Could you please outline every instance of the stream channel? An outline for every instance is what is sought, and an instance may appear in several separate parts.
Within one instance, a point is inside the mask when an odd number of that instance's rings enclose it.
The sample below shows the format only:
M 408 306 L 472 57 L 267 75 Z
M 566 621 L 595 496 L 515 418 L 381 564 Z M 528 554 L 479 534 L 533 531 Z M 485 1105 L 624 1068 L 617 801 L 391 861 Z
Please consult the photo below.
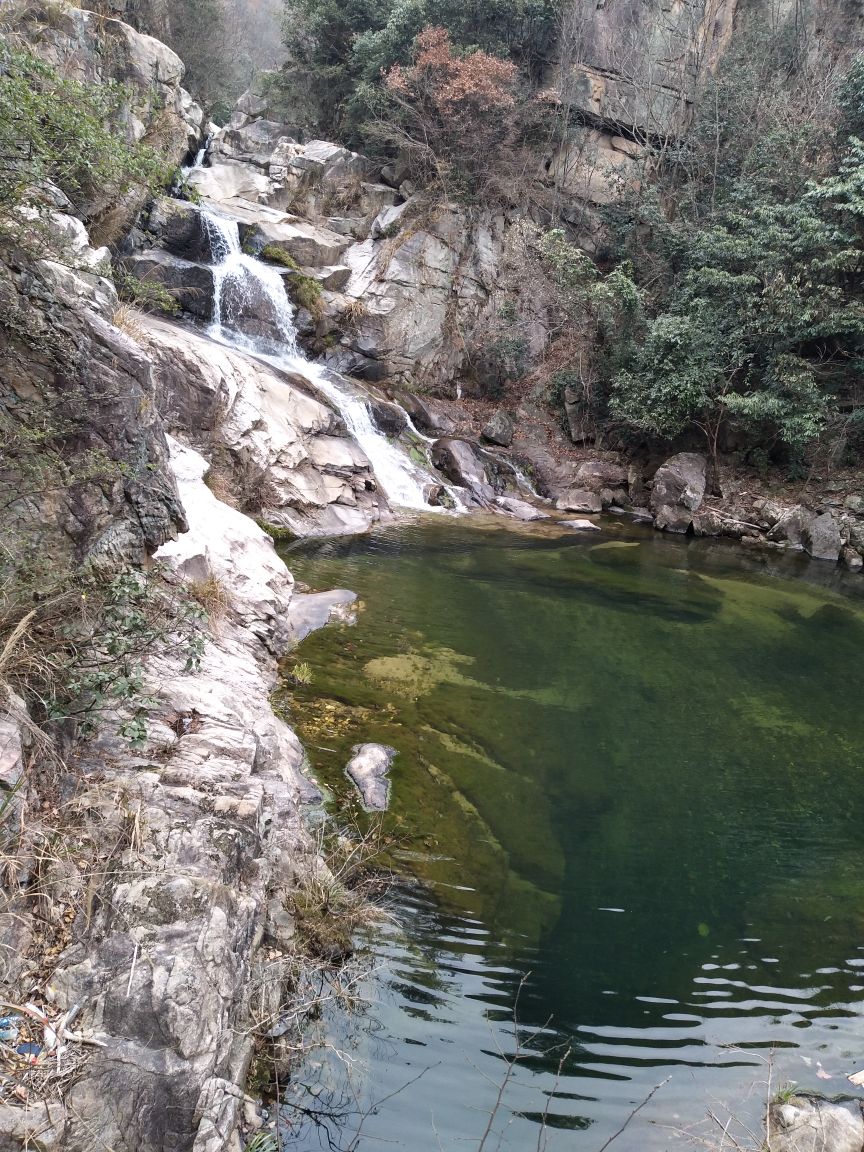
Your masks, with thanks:
M 325 1013 L 320 1025 L 331 1047 L 314 1053 L 293 1089 L 319 1118 L 291 1127 L 292 1148 L 553 1149 L 598 1152 L 659 1083 L 660 1087 L 614 1142 L 615 1152 L 684 1147 L 721 1133 L 709 1109 L 749 1148 L 755 1143 L 770 1076 L 774 1090 L 787 1081 L 830 1092 L 850 1091 L 845 1075 L 864 1065 L 864 723 L 860 675 L 864 638 L 864 584 L 814 562 L 755 558 L 724 544 L 677 539 L 609 523 L 601 534 L 442 517 L 420 517 L 358 538 L 302 541 L 281 551 L 298 580 L 316 588 L 350 587 L 362 598 L 356 626 L 333 625 L 305 641 L 296 656 L 311 667 L 313 682 L 293 692 L 290 716 L 309 749 L 314 775 L 351 806 L 344 769 L 354 742 L 376 740 L 398 749 L 386 829 L 398 838 L 389 922 L 370 933 L 372 969 L 361 990 L 368 1003 L 360 1014 Z M 485 1144 L 482 1138 L 502 1084 L 505 1088 Z M 505 1084 L 509 1059 L 520 1057 Z

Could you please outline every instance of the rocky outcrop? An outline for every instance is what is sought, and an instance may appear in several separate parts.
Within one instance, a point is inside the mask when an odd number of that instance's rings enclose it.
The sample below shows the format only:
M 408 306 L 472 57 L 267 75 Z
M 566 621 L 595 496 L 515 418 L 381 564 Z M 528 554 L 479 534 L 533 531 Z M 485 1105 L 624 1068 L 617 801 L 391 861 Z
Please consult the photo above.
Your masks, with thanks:
M 364 241 L 345 250 L 341 260 L 353 270 L 344 294 L 363 303 L 353 330 L 344 334 L 340 343 L 344 349 L 381 363 L 385 375 L 411 386 L 438 386 L 453 379 L 465 363 L 466 351 L 458 332 L 473 325 L 489 305 L 503 248 L 504 218 L 448 204 L 424 211 L 419 205 L 413 218 L 400 217 L 398 232 L 393 238 Z M 330 354 L 334 364 L 339 362 L 339 351 Z
M 308 380 L 279 370 L 178 326 L 148 318 L 140 323 L 154 367 L 158 405 L 167 427 L 202 451 L 211 463 L 211 484 L 269 525 L 300 535 L 360 532 L 389 512 L 384 498 L 378 493 L 368 460 L 347 434 L 340 417 L 312 392 Z
M 75 803 L 96 844 L 113 844 L 130 818 L 137 829 L 119 867 L 101 868 L 97 899 L 57 961 L 51 980 L 58 1012 L 80 1003 L 82 1026 L 100 1041 L 68 1090 L 54 1130 L 62 1126 L 62 1148 L 75 1152 L 92 1148 L 93 1131 L 110 1147 L 134 1147 L 142 1152 L 219 1152 L 240 1147 L 237 1130 L 244 1102 L 242 1086 L 251 1054 L 249 1018 L 256 996 L 278 1005 L 280 992 L 271 950 L 266 978 L 255 957 L 259 942 L 313 850 L 301 825 L 301 805 L 317 794 L 301 773 L 303 754 L 295 735 L 272 712 L 268 698 L 276 673 L 276 660 L 292 643 L 293 581 L 266 534 L 233 508 L 220 503 L 203 482 L 208 463 L 191 449 L 172 446 L 172 465 L 189 519 L 189 531 L 157 554 L 171 581 L 216 583 L 225 592 L 220 617 L 208 634 L 197 673 L 169 650 L 150 662 L 147 687 L 158 703 L 145 747 L 137 754 L 108 734 L 82 751 L 82 786 Z M 64 894 L 85 885 L 77 859 L 58 864 L 45 879 L 47 891 L 65 907 Z
M 118 83 L 129 97 L 122 121 L 131 141 L 144 141 L 163 155 L 168 166 L 181 164 L 187 154 L 197 148 L 203 132 L 203 111 L 181 86 L 185 68 L 179 57 L 161 41 L 138 32 L 120 19 L 102 17 L 93 12 L 47 0 L 38 0 L 23 7 L 15 30 L 27 40 L 35 51 L 64 75 L 89 84 Z M 94 190 L 82 208 L 83 216 L 119 236 L 145 202 L 146 190 L 133 188 L 118 202 L 115 190 Z
M 155 403 L 155 388 L 150 362 L 141 347 L 111 324 L 109 317 L 116 298 L 84 256 L 84 269 L 77 265 L 82 249 L 31 265 L 11 258 L 0 269 L 0 405 L 3 409 L 4 457 L 0 472 L 4 491 L 14 494 L 5 509 L 4 532 L 9 546 L 17 538 L 33 541 L 57 563 L 93 563 L 112 566 L 138 561 L 185 527 L 184 514 L 167 463 L 167 446 Z M 26 430 L 35 423 L 42 428 L 43 438 L 35 450 Z

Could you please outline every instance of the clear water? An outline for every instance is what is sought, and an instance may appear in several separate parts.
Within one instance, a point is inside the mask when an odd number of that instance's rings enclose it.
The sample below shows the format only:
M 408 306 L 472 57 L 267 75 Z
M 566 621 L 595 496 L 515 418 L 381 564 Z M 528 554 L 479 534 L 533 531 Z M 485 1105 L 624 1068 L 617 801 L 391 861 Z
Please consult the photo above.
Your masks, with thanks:
M 319 777 L 345 795 L 344 765 L 354 742 L 379 739 L 398 748 L 388 829 L 401 836 L 392 923 L 373 935 L 376 969 L 365 984 L 370 1006 L 360 1018 L 325 1021 L 333 1048 L 301 1070 L 286 1099 L 322 1100 L 340 1114 L 333 1123 L 299 1123 L 295 1147 L 438 1149 L 478 1149 L 519 1035 L 519 1055 L 483 1148 L 599 1150 L 658 1083 L 663 1085 L 614 1142 L 615 1151 L 687 1146 L 687 1135 L 720 1136 L 707 1111 L 738 1117 L 731 1128 L 742 1147 L 754 1147 L 768 1078 L 835 1092 L 850 1090 L 844 1076 L 864 1064 L 864 728 L 860 672 L 864 638 L 864 583 L 817 564 L 760 565 L 737 549 L 612 527 L 590 538 L 543 527 L 516 532 L 459 521 L 426 521 L 356 539 L 308 543 L 285 552 L 296 577 L 316 587 L 351 587 L 363 598 L 358 625 L 316 633 L 299 650 L 316 679 L 293 697 L 293 715 Z

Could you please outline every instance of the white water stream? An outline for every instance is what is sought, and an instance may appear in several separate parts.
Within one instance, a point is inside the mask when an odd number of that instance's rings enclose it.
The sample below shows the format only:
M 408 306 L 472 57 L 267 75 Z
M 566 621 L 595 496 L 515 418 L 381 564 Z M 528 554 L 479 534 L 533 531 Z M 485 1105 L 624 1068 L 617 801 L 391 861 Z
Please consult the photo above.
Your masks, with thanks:
M 242 251 L 237 222 L 202 208 L 202 216 L 211 246 L 215 284 L 213 319 L 208 331 L 211 337 L 304 377 L 338 409 L 349 431 L 368 457 L 378 483 L 392 506 L 431 511 L 425 495 L 429 486 L 441 483 L 432 473 L 414 463 L 403 449 L 389 440 L 374 426 L 365 397 L 345 380 L 306 359 L 298 347 L 293 308 L 286 294 L 282 275 L 275 269 Z M 256 301 L 262 305 L 276 339 L 246 335 L 238 327 L 239 317 L 255 315 Z

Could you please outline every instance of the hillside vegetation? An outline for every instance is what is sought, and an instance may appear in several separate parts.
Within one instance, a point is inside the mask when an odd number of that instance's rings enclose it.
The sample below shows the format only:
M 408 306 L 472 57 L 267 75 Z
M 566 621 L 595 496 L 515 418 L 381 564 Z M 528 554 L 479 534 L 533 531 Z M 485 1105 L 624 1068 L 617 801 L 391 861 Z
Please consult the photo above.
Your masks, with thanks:
M 778 16 L 774 3 L 739 4 L 730 41 L 713 59 L 689 27 L 690 54 L 673 109 L 665 109 L 669 75 L 643 66 L 635 39 L 615 57 L 639 115 L 605 121 L 584 109 L 585 66 L 596 52 L 581 4 L 544 0 L 452 2 L 448 0 L 286 0 L 284 25 L 289 61 L 281 77 L 286 105 L 300 86 L 317 97 L 318 119 L 309 128 L 398 161 L 410 182 L 430 196 L 517 211 L 538 231 L 512 279 L 520 286 L 503 305 L 485 358 L 498 359 L 498 380 L 540 375 L 554 404 L 565 398 L 583 434 L 611 433 L 620 445 L 697 438 L 711 453 L 734 448 L 763 466 L 774 459 L 795 474 L 815 452 L 830 463 L 859 464 L 864 447 L 861 270 L 864 161 L 864 64 L 848 38 L 840 45 L 798 4 Z M 625 168 L 601 173 L 607 186 L 601 196 L 579 196 L 562 166 L 592 168 L 585 185 L 597 182 L 599 163 L 585 139 L 598 131 L 622 135 L 631 155 Z M 551 306 L 553 339 L 539 366 L 526 355 L 539 292 Z M 656 49 L 646 35 L 642 56 Z

